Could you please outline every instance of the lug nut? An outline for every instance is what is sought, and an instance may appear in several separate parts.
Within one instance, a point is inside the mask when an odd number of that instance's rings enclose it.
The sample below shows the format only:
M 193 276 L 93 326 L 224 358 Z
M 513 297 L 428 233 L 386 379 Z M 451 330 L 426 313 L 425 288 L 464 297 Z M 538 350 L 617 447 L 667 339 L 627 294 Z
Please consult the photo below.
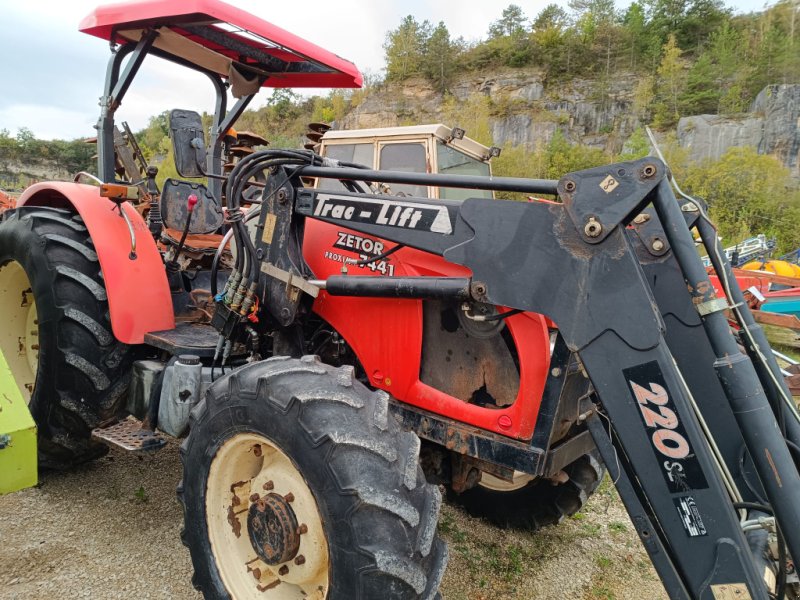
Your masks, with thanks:
M 256 457 L 260 457 L 262 454 L 262 450 L 261 445 L 257 444 L 253 446 L 253 450 L 254 454 Z
M 306 560 L 304 556 L 302 555 L 298 555 L 295 559 L 294 561 L 297 566 L 305 564 Z
M 274 484 L 272 480 L 265 482 L 262 486 L 264 490 L 269 491 L 274 489 Z
M 307 533 L 308 529 L 306 524 L 301 524 L 298 528 L 298 533 L 301 535 Z
M 260 580 L 261 578 L 261 572 L 259 568 L 254 568 L 252 571 L 253 575 L 256 580 Z
M 290 492 L 284 496 L 285 501 L 289 503 L 293 502 L 295 499 L 294 494 Z
M 284 576 L 289 573 L 289 567 L 286 565 L 282 565 L 284 566 L 281 566 L 278 572 L 279 575 Z
M 258 493 L 254 493 L 250 495 L 249 500 L 254 503 L 258 501 L 260 499 L 260 495 Z

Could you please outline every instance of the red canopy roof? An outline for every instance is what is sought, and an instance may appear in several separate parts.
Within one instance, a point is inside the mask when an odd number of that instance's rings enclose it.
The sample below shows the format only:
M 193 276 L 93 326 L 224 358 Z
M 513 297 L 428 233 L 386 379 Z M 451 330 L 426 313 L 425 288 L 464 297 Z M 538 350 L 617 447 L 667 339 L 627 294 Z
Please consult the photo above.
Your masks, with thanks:
M 188 61 L 227 78 L 232 65 L 242 74 L 267 76 L 264 87 L 317 87 L 322 88 L 361 87 L 362 76 L 354 64 L 281 28 L 237 8 L 216 0 L 145 0 L 102 6 L 83 19 L 79 27 L 82 32 L 119 43 L 138 41 L 148 28 L 158 28 L 159 34 L 153 46 L 160 53 Z

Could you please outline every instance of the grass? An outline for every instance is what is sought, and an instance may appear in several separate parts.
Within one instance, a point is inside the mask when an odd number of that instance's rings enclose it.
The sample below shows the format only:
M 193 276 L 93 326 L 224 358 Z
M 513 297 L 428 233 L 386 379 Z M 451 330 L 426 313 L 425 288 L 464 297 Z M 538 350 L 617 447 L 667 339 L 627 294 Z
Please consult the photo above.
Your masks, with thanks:
M 149 497 L 143 486 L 140 486 L 134 493 L 134 498 L 137 503 L 145 503 L 149 501 Z

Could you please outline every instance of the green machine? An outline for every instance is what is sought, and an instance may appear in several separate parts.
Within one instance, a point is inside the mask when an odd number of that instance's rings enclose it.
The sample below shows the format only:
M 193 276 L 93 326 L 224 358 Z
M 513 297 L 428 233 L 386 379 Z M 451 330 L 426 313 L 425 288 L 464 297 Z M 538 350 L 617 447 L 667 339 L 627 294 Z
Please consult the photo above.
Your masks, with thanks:
M 27 405 L 14 380 L 10 369 L 1 351 L 0 354 L 0 495 L 20 490 L 37 484 L 37 429 Z

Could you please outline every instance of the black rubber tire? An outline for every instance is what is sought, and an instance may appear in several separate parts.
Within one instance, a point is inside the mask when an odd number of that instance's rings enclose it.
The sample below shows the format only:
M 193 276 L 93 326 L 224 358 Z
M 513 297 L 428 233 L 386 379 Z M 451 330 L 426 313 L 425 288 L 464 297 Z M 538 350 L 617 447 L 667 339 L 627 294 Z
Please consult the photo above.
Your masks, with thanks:
M 564 484 L 554 485 L 548 480 L 535 479 L 517 490 L 507 491 L 492 490 L 478 485 L 460 494 L 450 492 L 448 498 L 451 502 L 463 506 L 472 516 L 483 518 L 500 527 L 526 531 L 535 531 L 543 527 L 556 524 L 579 511 L 598 487 L 606 470 L 596 450 L 581 457 L 564 469 L 570 478 Z
M 124 401 L 130 375 L 130 346 L 118 342 L 112 334 L 106 292 L 97 256 L 86 228 L 80 216 L 70 211 L 48 208 L 23 208 L 5 216 L 0 226 L 0 265 L 12 260 L 20 264 L 28 276 L 36 303 L 39 323 L 39 362 L 35 385 L 29 406 L 38 428 L 39 465 L 44 468 L 63 469 L 105 454 L 108 447 L 90 440 L 91 429 L 115 416 Z
M 183 541 L 190 551 L 195 571 L 193 583 L 208 598 L 230 598 L 221 580 L 209 540 L 205 504 L 207 480 L 213 457 L 227 439 L 245 430 L 268 437 L 298 466 L 316 499 L 326 531 L 330 559 L 328 600 L 435 598 L 447 561 L 447 547 L 435 533 L 442 496 L 438 488 L 427 484 L 419 464 L 419 439 L 412 433 L 402 431 L 397 421 L 389 414 L 387 393 L 370 391 L 354 378 L 352 367 L 335 368 L 321 363 L 315 356 L 298 359 L 279 357 L 246 366 L 216 381 L 190 415 L 190 433 L 181 448 L 184 476 L 177 493 L 184 508 Z

